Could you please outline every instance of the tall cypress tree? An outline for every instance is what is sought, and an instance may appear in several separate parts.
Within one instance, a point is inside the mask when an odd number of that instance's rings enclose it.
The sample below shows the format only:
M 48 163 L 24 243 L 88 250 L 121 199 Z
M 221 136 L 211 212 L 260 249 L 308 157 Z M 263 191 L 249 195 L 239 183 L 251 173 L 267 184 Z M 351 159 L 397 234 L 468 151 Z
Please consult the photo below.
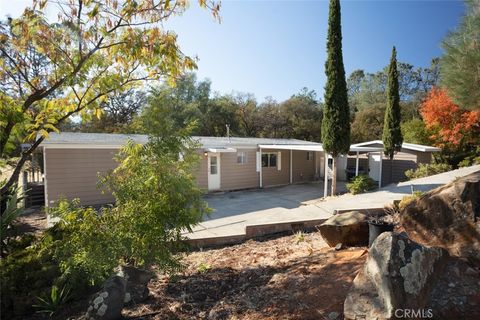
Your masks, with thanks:
M 325 88 L 325 103 L 323 111 L 322 132 L 322 141 L 324 150 L 333 156 L 333 162 L 332 195 L 336 195 L 336 176 L 337 170 L 336 159 L 339 155 L 348 153 L 350 146 L 350 121 L 348 100 L 342 51 L 341 15 L 340 0 L 330 0 L 329 9 L 329 13 L 327 43 L 327 59 L 325 66 L 327 81 Z
M 384 154 L 391 160 L 390 167 L 390 180 L 392 179 L 393 165 L 393 159 L 396 152 L 401 150 L 403 139 L 401 131 L 401 116 L 399 90 L 398 76 L 396 54 L 396 49 L 395 46 L 393 47 L 388 72 L 387 95 L 387 104 L 384 119 L 384 125 L 382 138 L 384 146 Z

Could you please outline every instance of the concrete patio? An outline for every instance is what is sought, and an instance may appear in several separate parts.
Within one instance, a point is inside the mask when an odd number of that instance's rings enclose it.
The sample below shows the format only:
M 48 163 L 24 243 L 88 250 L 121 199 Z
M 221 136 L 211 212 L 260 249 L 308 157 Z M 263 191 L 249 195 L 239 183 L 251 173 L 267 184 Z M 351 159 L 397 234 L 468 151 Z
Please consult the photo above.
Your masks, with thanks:
M 323 192 L 323 183 L 305 184 L 258 190 L 234 192 L 206 196 L 206 200 L 215 211 L 206 220 L 195 227 L 192 233 L 185 234 L 193 245 L 202 246 L 226 244 L 238 242 L 258 236 L 305 227 L 312 227 L 331 217 L 337 211 L 375 209 L 391 203 L 395 200 L 399 200 L 416 190 L 427 191 L 448 183 L 455 179 L 480 170 L 480 165 L 459 169 L 437 175 L 387 186 L 376 191 L 357 195 L 346 194 L 335 197 L 322 198 Z M 344 188 L 345 184 L 341 184 L 340 189 Z

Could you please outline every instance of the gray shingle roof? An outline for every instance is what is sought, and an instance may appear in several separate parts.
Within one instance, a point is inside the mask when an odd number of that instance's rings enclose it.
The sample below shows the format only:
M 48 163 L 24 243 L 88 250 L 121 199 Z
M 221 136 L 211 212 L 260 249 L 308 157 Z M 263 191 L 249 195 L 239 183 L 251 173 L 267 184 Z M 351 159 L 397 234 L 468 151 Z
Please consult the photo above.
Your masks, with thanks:
M 118 146 L 123 145 L 126 141 L 130 139 L 138 143 L 146 143 L 149 137 L 145 135 L 129 134 L 88 133 L 66 132 L 60 133 L 51 133 L 48 138 L 41 144 L 46 146 L 54 144 L 59 144 L 66 145 L 70 144 L 75 145 L 83 145 L 85 144 L 102 146 L 100 145 Z M 199 141 L 202 146 L 206 148 L 224 147 L 247 146 L 255 147 L 260 144 L 294 145 L 321 145 L 318 143 L 294 139 L 276 139 L 266 138 L 218 137 L 193 136 L 193 138 Z

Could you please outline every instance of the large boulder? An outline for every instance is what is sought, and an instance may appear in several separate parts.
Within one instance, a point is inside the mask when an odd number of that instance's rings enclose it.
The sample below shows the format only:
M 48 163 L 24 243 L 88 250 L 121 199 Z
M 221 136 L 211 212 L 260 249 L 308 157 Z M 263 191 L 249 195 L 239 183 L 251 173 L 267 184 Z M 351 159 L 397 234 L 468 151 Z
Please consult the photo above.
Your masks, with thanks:
M 351 211 L 346 213 L 336 214 L 317 227 L 324 240 L 325 240 L 330 247 L 334 247 L 340 243 L 347 246 L 363 246 L 368 244 L 368 238 L 369 232 L 367 220 L 367 216 L 357 211 Z
M 345 319 L 394 319 L 402 315 L 394 313 L 397 309 L 422 310 L 426 305 L 436 280 L 442 272 L 448 258 L 448 254 L 444 249 L 426 247 L 410 240 L 405 234 L 398 234 L 390 232 L 384 232 L 372 244 L 365 264 L 362 270 L 358 273 L 344 303 L 344 313 Z
M 428 246 L 438 246 L 447 249 L 451 255 L 465 258 L 480 267 L 480 171 L 479 171 L 454 181 L 449 184 L 430 191 L 407 205 L 402 212 L 400 218 L 400 224 L 411 239 Z
M 91 300 L 85 317 L 88 320 L 114 320 L 122 318 L 121 314 L 124 304 L 126 289 L 126 279 L 120 275 L 114 275 L 108 279 L 102 286 L 101 290 L 94 295 Z
M 126 286 L 125 303 L 137 303 L 142 302 L 147 299 L 149 294 L 148 283 L 154 276 L 152 272 L 145 270 L 129 266 L 122 266 L 119 273 L 125 278 L 127 282 Z

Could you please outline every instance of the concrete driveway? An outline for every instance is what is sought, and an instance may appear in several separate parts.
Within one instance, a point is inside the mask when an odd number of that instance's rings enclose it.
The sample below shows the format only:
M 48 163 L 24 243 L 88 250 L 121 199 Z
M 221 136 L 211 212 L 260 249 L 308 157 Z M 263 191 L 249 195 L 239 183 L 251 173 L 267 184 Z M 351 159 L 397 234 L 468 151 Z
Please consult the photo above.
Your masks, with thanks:
M 300 184 L 268 188 L 243 191 L 228 192 L 219 194 L 210 194 L 205 196 L 205 199 L 214 211 L 205 221 L 235 216 L 247 213 L 253 213 L 275 208 L 291 209 L 299 207 L 302 203 L 321 198 L 323 195 L 323 182 Z M 339 192 L 346 191 L 345 183 L 339 183 L 338 188 Z
M 278 232 L 293 229 L 293 225 L 313 226 L 318 224 L 332 216 L 336 210 L 359 210 L 381 208 L 385 205 L 401 199 L 415 190 L 427 191 L 448 183 L 456 179 L 474 172 L 480 171 L 480 165 L 476 165 L 451 171 L 428 177 L 390 185 L 375 191 L 358 195 L 346 194 L 334 197 L 323 198 L 323 183 L 305 184 L 258 190 L 235 192 L 207 196 L 206 199 L 210 206 L 215 210 L 208 219 L 194 227 L 192 233 L 185 232 L 184 236 L 188 237 L 192 244 L 200 246 L 232 243 L 242 241 L 259 235 Z

